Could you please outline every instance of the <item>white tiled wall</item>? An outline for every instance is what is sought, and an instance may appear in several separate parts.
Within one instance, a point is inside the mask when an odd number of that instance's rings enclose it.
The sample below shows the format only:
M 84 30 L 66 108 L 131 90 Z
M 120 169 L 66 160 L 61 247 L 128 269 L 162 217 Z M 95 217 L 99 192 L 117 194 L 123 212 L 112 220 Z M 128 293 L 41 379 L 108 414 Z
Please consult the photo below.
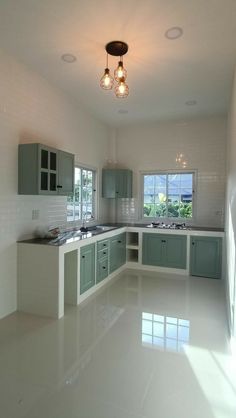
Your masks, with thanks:
M 38 142 L 76 154 L 76 161 L 101 169 L 107 159 L 108 139 L 108 128 L 88 115 L 58 90 L 53 88 L 47 81 L 28 69 L 0 50 L 0 180 L 0 318 L 8 314 L 16 309 L 16 240 L 32 234 L 39 225 L 64 225 L 66 220 L 66 197 L 17 196 L 17 160 L 18 144 L 26 142 Z M 105 199 L 99 199 L 99 211 L 101 220 L 106 219 L 107 215 L 106 203 Z M 32 220 L 32 213 L 34 209 L 39 210 L 39 220 Z
M 156 170 L 181 169 L 181 165 L 175 161 L 178 153 L 182 153 L 187 164 L 185 170 L 197 170 L 197 184 L 195 202 L 195 216 L 191 224 L 203 226 L 223 226 L 224 220 L 225 176 L 226 163 L 225 159 L 226 149 L 226 119 L 222 116 L 202 119 L 191 120 L 184 122 L 163 122 L 122 128 L 117 130 L 117 154 L 116 159 L 121 166 L 132 168 L 134 175 L 134 199 L 122 199 L 118 201 L 117 216 L 118 221 L 136 222 L 141 220 L 140 199 L 140 172 L 147 170 Z
M 232 96 L 228 122 L 228 133 L 227 166 L 227 183 L 225 229 L 226 233 L 225 246 L 226 248 L 224 260 L 224 272 L 226 280 L 226 292 L 227 296 L 229 325 L 230 331 L 235 338 L 236 336 L 236 70 L 235 68 L 234 80 L 232 92 Z

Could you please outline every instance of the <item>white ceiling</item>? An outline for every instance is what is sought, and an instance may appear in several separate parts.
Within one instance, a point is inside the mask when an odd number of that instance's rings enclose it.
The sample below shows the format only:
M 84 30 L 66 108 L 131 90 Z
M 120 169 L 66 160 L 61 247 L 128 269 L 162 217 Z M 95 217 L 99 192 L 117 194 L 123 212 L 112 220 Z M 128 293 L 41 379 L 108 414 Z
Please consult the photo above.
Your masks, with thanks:
M 0 45 L 9 52 L 77 99 L 82 106 L 102 121 L 114 126 L 141 121 L 180 118 L 227 113 L 236 54 L 236 0 L 59 0 L 0 0 Z M 116 99 L 113 92 L 102 90 L 98 85 L 105 66 L 105 44 L 112 40 L 125 40 L 129 46 L 129 53 L 123 58 L 127 69 L 130 94 L 127 99 Z M 183 36 L 176 40 L 168 40 L 164 35 L 167 29 L 174 26 L 183 27 Z M 74 64 L 66 64 L 60 58 L 63 53 L 72 53 L 78 58 Z M 185 106 L 187 100 L 197 100 L 196 106 Z M 116 67 L 116 57 L 111 57 L 110 68 Z M 120 114 L 119 109 L 128 110 L 127 114 Z

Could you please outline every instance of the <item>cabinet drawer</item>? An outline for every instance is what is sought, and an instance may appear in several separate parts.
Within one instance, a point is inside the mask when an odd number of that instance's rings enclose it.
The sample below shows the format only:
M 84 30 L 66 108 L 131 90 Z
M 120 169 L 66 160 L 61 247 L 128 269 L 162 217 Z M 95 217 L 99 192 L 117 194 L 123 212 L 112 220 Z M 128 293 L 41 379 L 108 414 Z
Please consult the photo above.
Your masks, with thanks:
M 96 282 L 98 283 L 105 279 L 108 275 L 108 258 L 100 260 L 97 261 L 97 277 Z
M 108 256 L 108 248 L 104 247 L 105 248 L 97 252 L 97 259 L 100 260 L 104 258 L 107 258 Z
M 108 249 L 109 241 L 107 238 L 106 240 L 102 240 L 97 243 L 97 250 L 99 251 L 103 249 Z

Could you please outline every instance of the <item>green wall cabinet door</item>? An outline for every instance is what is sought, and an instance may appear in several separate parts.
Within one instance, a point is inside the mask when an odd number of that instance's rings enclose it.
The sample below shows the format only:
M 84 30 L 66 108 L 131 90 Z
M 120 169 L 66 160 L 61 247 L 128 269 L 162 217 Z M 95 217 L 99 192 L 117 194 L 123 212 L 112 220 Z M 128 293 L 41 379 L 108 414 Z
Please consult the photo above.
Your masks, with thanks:
M 37 143 L 31 144 L 20 144 L 18 150 L 18 193 L 28 195 L 68 195 L 69 193 L 73 193 L 74 185 L 74 155 L 66 152 L 48 147 Z
M 198 276 L 219 279 L 221 278 L 222 247 L 222 238 L 218 237 L 198 237 L 191 236 L 190 263 L 190 274 L 194 276 Z
M 186 236 L 178 235 L 167 234 L 147 233 L 143 233 L 143 243 L 142 262 L 144 265 L 159 266 L 173 268 L 186 269 Z
M 122 233 L 112 238 L 110 238 L 110 273 L 114 272 L 116 270 L 124 264 L 125 264 L 126 260 L 126 233 Z
M 132 171 L 127 169 L 103 169 L 102 174 L 102 197 L 109 198 L 127 198 L 132 197 Z
M 108 276 L 109 272 L 109 265 L 108 261 L 109 257 L 109 245 L 110 243 L 108 239 L 106 239 L 97 242 L 97 270 L 96 283 L 98 283 L 105 279 Z
M 58 150 L 58 186 L 57 184 L 58 189 L 58 194 L 63 195 L 67 195 L 71 193 L 73 193 L 74 187 L 74 156 L 73 154 Z
M 80 253 L 80 294 L 82 294 L 93 286 L 95 285 L 95 244 L 90 244 L 81 248 Z

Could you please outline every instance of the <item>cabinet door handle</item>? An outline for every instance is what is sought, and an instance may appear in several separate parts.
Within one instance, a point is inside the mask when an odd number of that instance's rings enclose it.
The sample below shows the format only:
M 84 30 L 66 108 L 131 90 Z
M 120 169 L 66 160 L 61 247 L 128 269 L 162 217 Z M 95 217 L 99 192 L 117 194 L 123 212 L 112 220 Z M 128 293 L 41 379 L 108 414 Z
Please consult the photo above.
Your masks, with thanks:
M 192 242 L 192 245 L 195 245 L 195 242 Z
M 106 247 L 106 244 L 104 242 L 103 246 Z
M 162 243 L 165 243 L 167 241 L 165 240 L 161 240 Z
M 106 268 L 104 265 L 103 267 L 104 271 Z
M 61 185 L 57 185 L 57 188 L 62 188 L 62 186 Z
M 105 256 L 107 254 L 105 250 L 103 253 Z
M 82 258 L 85 258 L 85 255 L 82 255 Z
M 121 243 L 123 241 L 118 240 L 118 243 Z

